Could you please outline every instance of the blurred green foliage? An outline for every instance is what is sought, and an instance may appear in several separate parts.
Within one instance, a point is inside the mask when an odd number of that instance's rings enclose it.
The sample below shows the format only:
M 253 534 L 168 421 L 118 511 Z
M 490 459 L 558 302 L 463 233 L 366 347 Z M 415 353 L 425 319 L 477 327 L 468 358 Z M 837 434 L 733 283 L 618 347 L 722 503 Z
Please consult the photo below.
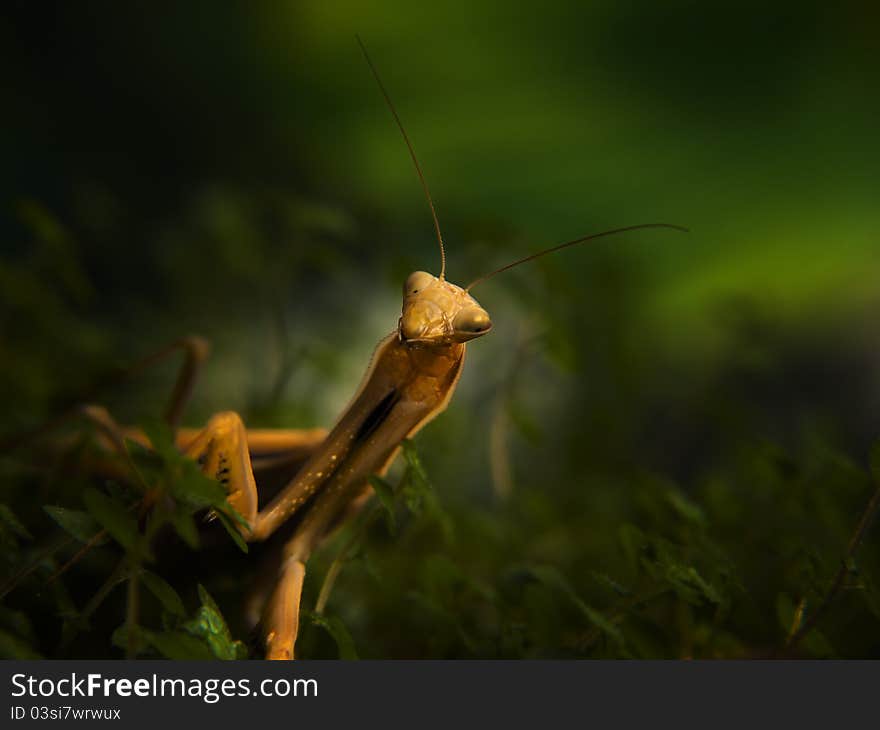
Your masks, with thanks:
M 309 561 L 298 654 L 307 657 L 877 657 L 880 652 L 880 540 L 871 532 L 845 568 L 844 586 L 793 650 L 785 642 L 827 597 L 875 484 L 867 459 L 880 434 L 876 184 L 880 176 L 877 9 L 869 4 L 562 2 L 540 8 L 492 0 L 419 6 L 389 0 L 378 4 L 254 2 L 168 5 L 8 3 L 0 17 L 6 104 L 0 129 L 0 486 L 0 656 L 230 658 L 259 655 L 241 607 L 264 556 L 259 546 L 236 546 L 233 515 L 205 524 L 205 508 L 226 509 L 222 488 L 177 454 L 161 427 L 152 426 L 156 454 L 129 445 L 121 480 L 94 479 L 77 468 L 95 447 L 90 429 L 75 419 L 12 447 L 11 440 L 86 399 L 104 403 L 121 423 L 154 424 L 173 383 L 174 363 L 166 363 L 125 384 L 101 388 L 120 369 L 186 333 L 204 334 L 214 347 L 186 417 L 195 426 L 217 410 L 238 409 L 251 427 L 330 425 L 353 392 L 375 344 L 397 322 L 400 284 L 411 270 L 438 268 L 430 221 L 402 142 L 353 40 L 363 36 L 415 144 L 435 198 L 448 247 L 450 278 L 459 284 L 543 246 L 608 227 L 659 220 L 688 225 L 690 235 L 643 231 L 536 261 L 474 290 L 495 321 L 494 333 L 470 346 L 464 376 L 449 410 L 422 432 L 386 480 L 373 480 L 377 500 Z M 145 492 L 157 507 L 141 514 Z

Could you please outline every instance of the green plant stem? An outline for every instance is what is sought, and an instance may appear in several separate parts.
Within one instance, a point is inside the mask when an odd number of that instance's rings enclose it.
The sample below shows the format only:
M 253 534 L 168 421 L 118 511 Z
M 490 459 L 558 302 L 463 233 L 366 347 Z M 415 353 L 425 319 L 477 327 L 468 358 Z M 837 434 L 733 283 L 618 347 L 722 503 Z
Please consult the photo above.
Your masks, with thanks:
M 380 513 L 374 501 L 369 507 L 369 511 L 364 518 L 362 524 L 355 529 L 350 537 L 340 549 L 327 571 L 321 586 L 315 606 L 314 613 L 321 616 L 328 601 L 333 588 L 345 562 L 350 559 L 352 551 L 370 528 Z
M 49 543 L 49 545 L 37 553 L 18 571 L 9 578 L 0 588 L 0 600 L 17 587 L 19 583 L 40 567 L 47 559 L 52 557 L 57 552 L 68 545 L 74 542 L 75 538 L 66 534 L 62 534 Z
M 880 504 L 880 485 L 878 485 L 868 502 L 850 539 L 847 550 L 830 588 L 819 605 L 807 618 L 796 631 L 791 633 L 785 645 L 785 649 L 792 649 L 815 627 L 820 619 L 843 588 L 847 576 L 850 572 L 850 563 L 863 540 L 873 518 Z
M 663 588 L 655 592 L 641 597 L 634 597 L 621 606 L 615 611 L 606 617 L 609 622 L 615 625 L 619 625 L 629 614 L 632 610 L 641 608 L 670 593 L 672 591 L 668 588 Z M 580 643 L 580 650 L 586 652 L 598 641 L 602 634 L 600 628 L 594 627 L 587 634 Z
M 84 628 L 90 617 L 100 606 L 109 595 L 115 587 L 126 579 L 127 575 L 126 559 L 122 558 L 102 585 L 101 585 L 76 618 L 76 623 L 78 624 L 77 633 Z M 76 634 L 72 634 L 60 643 L 62 649 L 69 645 Z

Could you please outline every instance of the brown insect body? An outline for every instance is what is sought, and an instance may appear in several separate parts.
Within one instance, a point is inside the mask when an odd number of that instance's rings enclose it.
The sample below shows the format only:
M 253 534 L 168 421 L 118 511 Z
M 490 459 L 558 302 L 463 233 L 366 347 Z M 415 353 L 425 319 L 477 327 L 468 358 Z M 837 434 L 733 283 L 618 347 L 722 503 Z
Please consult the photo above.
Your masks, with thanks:
M 263 540 L 301 507 L 308 505 L 299 528 L 295 552 L 307 555 L 327 529 L 340 517 L 346 507 L 363 489 L 369 475 L 385 473 L 399 450 L 401 441 L 412 436 L 445 408 L 453 393 L 463 365 L 465 344 L 444 345 L 439 351 L 425 352 L 423 348 L 405 343 L 394 333 L 380 343 L 363 383 L 357 394 L 321 447 L 306 463 L 289 485 L 257 516 L 252 539 Z
M 316 542 L 363 487 L 370 474 L 384 474 L 397 452 L 401 441 L 412 436 L 446 407 L 460 376 L 465 354 L 465 341 L 486 333 L 491 327 L 488 315 L 465 290 L 425 272 L 416 272 L 409 277 L 404 288 L 404 302 L 398 329 L 379 344 L 360 387 L 321 447 L 267 507 L 252 518 L 252 539 L 262 540 L 309 501 L 310 505 L 290 553 L 307 556 Z M 478 322 L 480 332 L 473 331 L 473 322 Z
M 305 512 L 284 549 L 279 581 L 263 612 L 264 633 L 268 658 L 292 658 L 297 629 L 300 595 L 307 561 L 313 549 L 334 526 L 360 506 L 370 474 L 384 475 L 398 452 L 402 441 L 412 436 L 446 408 L 461 375 L 467 341 L 488 332 L 492 327 L 488 315 L 465 290 L 424 272 L 414 272 L 405 282 L 403 307 L 397 330 L 380 343 L 357 393 L 321 446 L 265 509 L 248 518 L 253 530 L 245 536 L 251 540 L 263 540 L 301 509 Z

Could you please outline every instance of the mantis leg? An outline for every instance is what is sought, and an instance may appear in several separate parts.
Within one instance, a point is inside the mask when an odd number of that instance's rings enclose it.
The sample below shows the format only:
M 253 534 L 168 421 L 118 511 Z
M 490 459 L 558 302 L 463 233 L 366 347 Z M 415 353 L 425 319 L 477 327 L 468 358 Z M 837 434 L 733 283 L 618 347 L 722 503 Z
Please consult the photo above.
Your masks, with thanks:
M 292 554 L 285 550 L 276 586 L 265 608 L 262 621 L 267 660 L 290 660 L 294 658 L 294 647 L 298 631 L 301 598 L 305 573 L 305 557 Z
M 126 430 L 117 423 L 104 406 L 92 405 L 85 405 L 80 410 L 81 415 L 88 421 L 97 427 L 100 436 L 111 449 L 121 455 L 125 455 L 126 451 L 125 444 Z
M 262 469 L 278 468 L 303 461 L 311 455 L 325 440 L 328 430 L 321 428 L 310 429 L 247 429 L 246 437 L 254 471 L 258 472 Z M 176 439 L 177 446 L 184 452 L 202 433 L 201 429 L 182 428 L 177 430 Z
M 283 430 L 261 430 L 247 431 L 240 416 L 233 411 L 215 414 L 201 431 L 181 429 L 176 440 L 184 453 L 199 462 L 204 473 L 219 480 L 227 489 L 229 502 L 252 527 L 255 523 L 258 507 L 258 492 L 254 473 L 256 469 L 276 469 L 294 465 L 304 460 L 320 446 L 327 434 L 325 429 Z
M 210 346 L 207 340 L 196 336 L 190 336 L 179 340 L 173 343 L 164 351 L 157 355 L 160 359 L 177 349 L 183 349 L 185 357 L 165 412 L 165 420 L 171 427 L 176 429 L 179 425 L 185 407 L 190 397 L 201 366 L 207 358 L 210 351 Z
M 205 474 L 220 481 L 227 489 L 229 503 L 247 521 L 248 525 L 253 526 L 258 508 L 258 496 L 247 439 L 247 433 L 241 418 L 237 413 L 230 411 L 216 414 L 209 421 L 201 432 L 184 448 L 184 453 L 198 462 Z M 244 533 L 246 539 L 250 534 Z
M 125 380 L 136 375 L 154 365 L 165 360 L 169 356 L 182 349 L 184 355 L 184 360 L 178 373 L 172 393 L 164 413 L 164 419 L 174 430 L 178 427 L 185 407 L 191 395 L 200 369 L 210 352 L 210 343 L 200 336 L 187 336 L 177 340 L 155 353 L 145 358 L 123 371 L 114 380 Z
M 78 401 L 81 403 L 93 401 L 98 393 L 108 387 L 124 382 L 165 359 L 179 350 L 184 351 L 184 361 L 178 373 L 172 393 L 165 410 L 164 416 L 167 423 L 176 429 L 193 389 L 198 373 L 210 350 L 209 342 L 201 337 L 191 336 L 179 339 L 155 353 L 124 369 L 103 378 L 98 384 L 87 391 Z M 45 435 L 74 418 L 85 413 L 89 417 L 87 410 L 96 406 L 75 405 L 59 413 L 33 429 L 0 437 L 0 453 L 17 448 Z M 145 441 L 141 436 L 139 440 L 134 433 L 136 440 Z
M 307 517 L 295 529 L 282 549 L 280 559 L 276 557 L 273 566 L 276 572 L 274 589 L 266 600 L 268 593 L 264 586 L 263 594 L 255 598 L 257 602 L 250 607 L 252 611 L 262 605 L 261 622 L 267 660 L 289 660 L 294 658 L 294 649 L 297 637 L 302 593 L 306 564 L 314 547 L 349 517 L 361 509 L 370 495 L 366 488 L 363 493 L 354 497 L 342 510 L 341 516 L 327 525 L 320 523 L 316 530 Z M 315 507 L 320 511 L 322 499 Z

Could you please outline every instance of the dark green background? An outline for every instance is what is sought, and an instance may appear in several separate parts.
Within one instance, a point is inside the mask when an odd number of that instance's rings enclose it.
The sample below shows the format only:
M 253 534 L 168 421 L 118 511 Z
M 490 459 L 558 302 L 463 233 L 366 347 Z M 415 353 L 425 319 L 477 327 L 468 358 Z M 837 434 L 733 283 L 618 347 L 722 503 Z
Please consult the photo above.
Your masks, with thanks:
M 780 647 L 801 597 L 809 614 L 829 584 L 872 486 L 865 473 L 870 447 L 880 433 L 877 316 L 880 71 L 876 7 L 868 3 L 481 3 L 8 3 L 0 21 L 4 99 L 0 128 L 0 388 L 3 434 L 33 426 L 78 397 L 102 372 L 145 355 L 181 334 L 202 333 L 215 345 L 187 419 L 194 426 L 216 410 L 238 409 L 253 426 L 330 425 L 355 388 L 375 343 L 397 323 L 400 284 L 410 270 L 439 268 L 430 219 L 404 146 L 353 38 L 360 33 L 382 74 L 425 168 L 447 242 L 449 279 L 460 283 L 546 245 L 607 228 L 657 220 L 687 225 L 690 235 L 645 230 L 570 250 L 500 277 L 474 291 L 495 321 L 494 333 L 469 347 L 469 362 L 450 410 L 417 437 L 417 447 L 456 533 L 450 540 L 425 516 L 406 522 L 397 538 L 373 528 L 363 558 L 344 571 L 330 605 L 365 656 L 753 656 Z M 877 551 L 870 536 L 862 560 L 804 652 L 812 656 L 869 656 L 879 651 Z M 37 536 L 52 530 L 40 504 L 77 504 L 77 495 L 44 484 L 39 500 L 19 471 L 30 456 L 4 455 L 4 500 Z M 134 384 L 100 394 L 122 421 L 137 423 L 159 414 L 174 375 L 162 368 Z M 47 656 L 54 653 L 52 610 L 20 594 L 39 591 L 35 584 L 10 593 L 10 615 L 28 605 L 37 629 L 7 629 Z M 209 584 L 235 631 L 238 582 L 175 572 L 165 575 L 192 602 L 196 577 Z M 122 590 L 75 652 L 101 656 L 122 614 Z M 103 562 L 73 568 L 67 580 L 79 601 L 100 581 Z M 335 655 L 313 628 L 302 646 L 311 656 Z M 612 617 L 623 638 L 601 631 L 598 616 Z M 329 558 L 317 556 L 311 599 Z

